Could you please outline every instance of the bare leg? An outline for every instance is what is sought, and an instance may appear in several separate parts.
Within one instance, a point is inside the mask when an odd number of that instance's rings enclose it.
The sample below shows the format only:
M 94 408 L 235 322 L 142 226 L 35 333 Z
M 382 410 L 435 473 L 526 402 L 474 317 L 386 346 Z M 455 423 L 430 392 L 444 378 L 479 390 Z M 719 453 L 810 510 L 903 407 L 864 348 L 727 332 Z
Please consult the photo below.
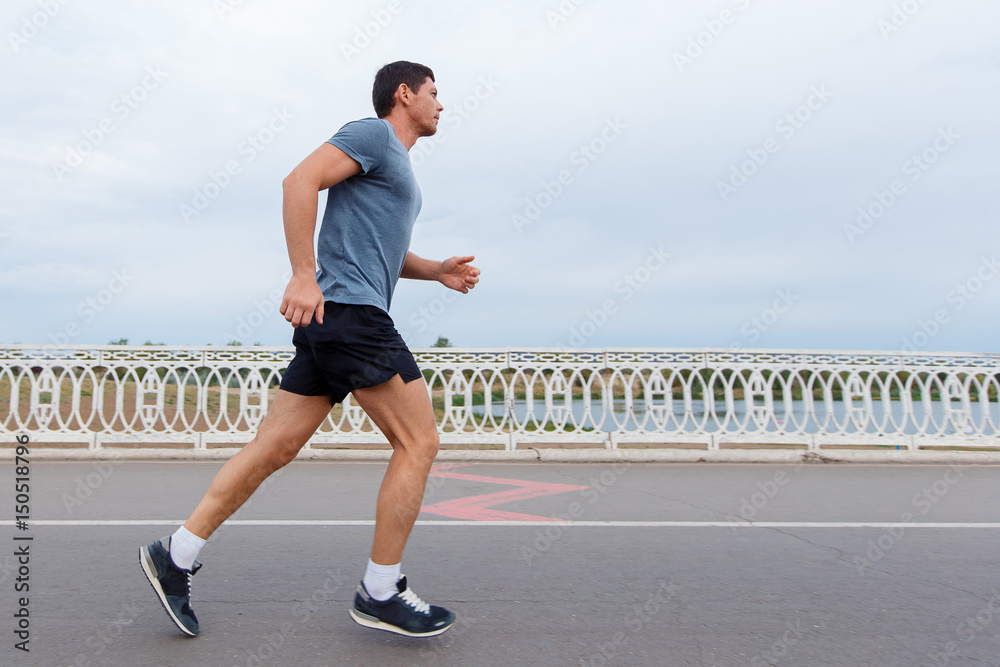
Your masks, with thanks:
M 403 551 L 413 525 L 419 513 L 427 477 L 439 446 L 437 426 L 425 383 L 419 380 L 405 383 L 398 374 L 390 380 L 375 387 L 355 390 L 353 394 L 360 405 L 388 439 L 394 450 L 379 492 L 376 511 L 376 521 L 371 560 L 379 565 L 393 565 L 401 562 Z
M 245 502 L 268 476 L 291 461 L 319 427 L 330 411 L 331 404 L 328 396 L 303 396 L 279 389 L 253 440 L 227 462 L 215 476 L 203 498 L 184 525 L 194 535 L 206 539 Z

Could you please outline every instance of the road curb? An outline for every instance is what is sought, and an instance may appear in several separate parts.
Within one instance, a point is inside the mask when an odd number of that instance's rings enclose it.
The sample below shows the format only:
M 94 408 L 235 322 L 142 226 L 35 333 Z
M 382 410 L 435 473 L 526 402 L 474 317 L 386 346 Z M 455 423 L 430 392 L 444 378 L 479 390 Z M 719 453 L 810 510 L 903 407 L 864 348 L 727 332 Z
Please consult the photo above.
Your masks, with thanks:
M 835 463 L 888 464 L 1000 464 L 1000 452 L 906 451 L 868 451 L 832 450 L 810 451 L 804 449 L 791 451 L 761 450 L 593 450 L 570 450 L 544 449 L 538 450 L 538 460 L 544 462 L 610 462 L 615 461 L 689 463 L 745 463 L 790 464 L 806 463 L 823 464 Z
M 623 461 L 639 463 L 759 463 L 763 464 L 832 463 L 890 464 L 985 465 L 1000 464 L 1000 452 L 917 451 L 785 450 L 725 450 L 651 449 L 530 449 L 512 451 L 496 450 L 440 450 L 437 462 L 491 462 L 598 463 Z M 98 450 L 33 448 L 30 457 L 34 461 L 79 461 L 102 460 L 155 461 L 224 461 L 238 452 L 238 448 L 166 450 L 105 448 Z M 392 452 L 388 449 L 362 450 L 332 449 L 312 449 L 300 451 L 295 460 L 359 462 L 387 462 Z M 11 461 L 14 457 L 14 449 L 0 450 L 0 461 Z

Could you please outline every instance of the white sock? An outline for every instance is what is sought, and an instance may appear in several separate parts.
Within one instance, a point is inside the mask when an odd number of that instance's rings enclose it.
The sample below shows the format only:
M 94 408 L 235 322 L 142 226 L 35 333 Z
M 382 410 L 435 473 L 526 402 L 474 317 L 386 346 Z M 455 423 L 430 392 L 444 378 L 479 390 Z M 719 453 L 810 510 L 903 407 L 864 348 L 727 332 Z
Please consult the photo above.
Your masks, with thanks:
M 189 531 L 183 525 L 171 536 L 170 545 L 170 556 L 175 565 L 181 569 L 190 570 L 199 553 L 206 543 L 207 540 L 198 537 Z
M 369 559 L 366 571 L 363 580 L 364 587 L 372 598 L 379 601 L 388 600 L 399 592 L 396 584 L 401 577 L 401 564 L 385 566 L 377 564 Z

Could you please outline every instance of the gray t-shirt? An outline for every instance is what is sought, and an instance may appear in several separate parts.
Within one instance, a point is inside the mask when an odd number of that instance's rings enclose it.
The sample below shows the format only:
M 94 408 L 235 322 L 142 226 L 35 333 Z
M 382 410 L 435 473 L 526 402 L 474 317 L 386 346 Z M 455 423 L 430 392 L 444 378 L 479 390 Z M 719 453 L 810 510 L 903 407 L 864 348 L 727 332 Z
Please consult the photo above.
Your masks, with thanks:
M 328 142 L 343 151 L 361 165 L 361 172 L 330 188 L 318 239 L 317 280 L 326 300 L 347 304 L 373 305 L 387 312 L 409 248 L 413 225 L 421 207 L 422 199 L 406 149 L 398 139 L 392 125 L 384 119 L 368 118 L 347 123 Z

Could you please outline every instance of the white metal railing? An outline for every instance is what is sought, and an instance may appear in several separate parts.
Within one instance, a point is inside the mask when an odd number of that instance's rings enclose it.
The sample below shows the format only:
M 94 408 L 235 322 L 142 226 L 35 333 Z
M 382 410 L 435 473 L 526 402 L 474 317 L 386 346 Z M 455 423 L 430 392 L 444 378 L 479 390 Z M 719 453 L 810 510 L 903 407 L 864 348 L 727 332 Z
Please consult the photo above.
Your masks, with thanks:
M 501 448 L 585 443 L 612 448 L 634 444 L 692 445 L 714 450 L 729 444 L 785 444 L 817 449 L 824 445 L 877 445 L 910 449 L 950 446 L 1000 448 L 1000 355 L 778 350 L 730 351 L 715 349 L 609 349 L 605 350 L 519 349 L 482 350 L 445 348 L 415 350 L 437 415 L 442 442 Z M 27 433 L 35 443 L 86 445 L 94 450 L 105 446 L 205 448 L 247 443 L 264 416 L 294 349 L 289 347 L 44 346 L 12 345 L 0 347 L 0 438 Z M 384 443 L 384 439 L 360 408 L 349 400 L 335 408 L 307 447 Z

